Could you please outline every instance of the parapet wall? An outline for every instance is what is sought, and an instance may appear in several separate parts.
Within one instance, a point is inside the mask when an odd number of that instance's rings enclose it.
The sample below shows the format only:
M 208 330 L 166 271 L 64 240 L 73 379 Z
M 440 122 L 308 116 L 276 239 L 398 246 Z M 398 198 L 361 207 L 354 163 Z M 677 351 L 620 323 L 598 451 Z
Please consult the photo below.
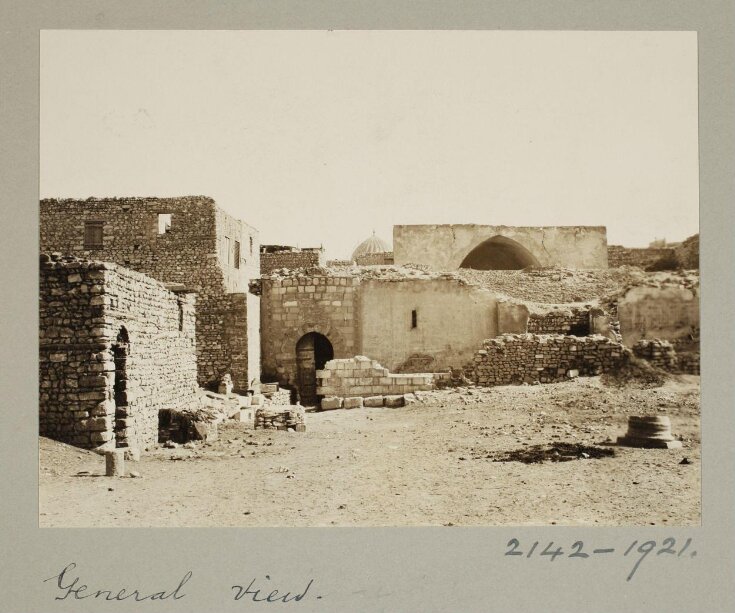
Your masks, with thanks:
M 489 386 L 529 383 L 548 383 L 562 381 L 576 374 L 590 376 L 616 369 L 627 359 L 630 353 L 625 347 L 600 335 L 580 337 L 560 335 L 506 334 L 484 341 L 482 350 L 477 351 L 473 362 L 466 370 L 478 385 Z
M 334 396 L 342 398 L 355 397 L 366 397 L 386 395 L 397 395 L 433 389 L 433 375 L 425 373 L 417 374 L 393 374 L 379 364 L 376 360 L 372 360 L 364 356 L 357 356 L 350 359 L 341 359 L 331 360 L 327 362 L 324 369 L 317 371 L 317 394 L 323 396 Z
M 165 408 L 184 408 L 197 399 L 197 370 L 195 348 L 195 295 L 170 293 L 163 285 L 144 275 L 112 264 L 68 258 L 55 260 L 43 256 L 40 271 L 40 434 L 82 447 L 95 447 L 113 440 L 117 446 L 145 447 L 157 443 L 158 411 Z
M 324 251 L 278 251 L 276 252 L 268 252 L 260 254 L 260 272 L 264 275 L 280 269 L 287 269 L 291 270 L 301 268 L 307 268 L 321 266 L 325 264 Z

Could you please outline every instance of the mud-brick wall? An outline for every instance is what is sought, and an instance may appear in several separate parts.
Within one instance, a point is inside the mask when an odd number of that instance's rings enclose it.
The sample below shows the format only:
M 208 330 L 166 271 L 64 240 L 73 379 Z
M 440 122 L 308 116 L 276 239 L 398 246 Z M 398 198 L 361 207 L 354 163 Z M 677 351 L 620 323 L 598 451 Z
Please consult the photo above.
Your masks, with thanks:
M 371 360 L 364 356 L 356 356 L 355 358 L 331 360 L 327 362 L 324 369 L 317 371 L 317 394 L 322 396 L 351 397 L 367 397 L 381 395 L 398 395 L 422 390 L 423 391 L 433 389 L 433 375 L 429 373 L 415 374 L 392 374 L 375 360 Z
M 274 270 L 306 268 L 323 266 L 325 262 L 324 252 L 320 250 L 314 251 L 285 251 L 266 253 L 260 253 L 260 260 L 261 274 L 268 274 Z
M 116 446 L 148 447 L 157 441 L 158 410 L 185 407 L 197 399 L 197 376 L 195 346 L 195 296 L 191 294 L 175 294 L 145 275 L 111 264 L 64 258 L 56 261 L 44 256 L 40 268 L 40 354 L 39 358 L 40 390 L 40 431 L 43 435 L 83 447 L 95 447 L 114 439 Z M 128 340 L 124 365 L 118 360 L 116 373 L 115 348 L 123 338 Z
M 332 346 L 335 358 L 353 357 L 357 352 L 358 333 L 357 296 L 360 278 L 347 276 L 297 276 L 286 278 L 263 278 L 261 298 L 261 361 L 264 380 L 274 380 L 283 385 L 297 385 L 296 344 L 302 336 L 313 331 L 326 336 Z
M 489 386 L 528 383 L 549 383 L 567 379 L 571 370 L 577 370 L 579 375 L 595 375 L 618 368 L 628 357 L 630 352 L 621 345 L 599 335 L 580 337 L 560 335 L 507 334 L 485 341 L 482 349 L 476 353 L 473 363 L 465 370 L 471 374 L 478 385 Z
M 589 333 L 590 323 L 590 318 L 589 307 L 585 308 L 569 307 L 571 308 L 563 308 L 553 309 L 545 313 L 531 313 L 527 323 L 527 332 L 534 334 L 569 334 L 574 333 L 578 335 L 585 335 Z

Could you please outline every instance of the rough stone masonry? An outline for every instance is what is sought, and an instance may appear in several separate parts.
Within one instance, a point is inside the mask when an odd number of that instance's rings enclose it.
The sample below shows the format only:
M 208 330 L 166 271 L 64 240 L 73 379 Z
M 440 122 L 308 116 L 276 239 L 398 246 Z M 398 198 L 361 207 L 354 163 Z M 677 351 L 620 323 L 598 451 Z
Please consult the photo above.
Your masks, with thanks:
M 259 243 L 257 230 L 221 211 L 210 197 L 193 196 L 177 198 L 135 198 L 43 199 L 40 204 L 40 248 L 45 253 L 57 252 L 100 261 L 112 262 L 143 273 L 161 282 L 177 284 L 197 294 L 196 327 L 198 380 L 200 385 L 215 390 L 223 375 L 230 373 L 236 390 L 244 390 L 260 378 L 259 298 L 248 292 L 248 281 L 259 276 Z
M 42 255 L 40 270 L 40 434 L 85 448 L 96 447 L 106 443 L 119 447 L 148 447 L 157 443 L 159 410 L 181 409 L 196 401 L 198 390 L 195 345 L 195 295 L 188 293 L 174 293 L 149 277 L 113 264 L 79 259 L 69 256 L 54 258 Z

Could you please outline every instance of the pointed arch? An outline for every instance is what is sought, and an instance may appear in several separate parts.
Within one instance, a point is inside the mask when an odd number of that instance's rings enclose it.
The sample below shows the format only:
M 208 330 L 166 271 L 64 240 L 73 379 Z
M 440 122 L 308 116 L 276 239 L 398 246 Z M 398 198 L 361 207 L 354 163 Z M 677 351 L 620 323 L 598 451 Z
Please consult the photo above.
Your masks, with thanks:
M 500 235 L 496 235 L 482 242 L 471 250 L 465 257 L 459 267 L 480 270 L 516 270 L 534 266 L 540 266 L 539 261 L 529 250 L 515 240 Z

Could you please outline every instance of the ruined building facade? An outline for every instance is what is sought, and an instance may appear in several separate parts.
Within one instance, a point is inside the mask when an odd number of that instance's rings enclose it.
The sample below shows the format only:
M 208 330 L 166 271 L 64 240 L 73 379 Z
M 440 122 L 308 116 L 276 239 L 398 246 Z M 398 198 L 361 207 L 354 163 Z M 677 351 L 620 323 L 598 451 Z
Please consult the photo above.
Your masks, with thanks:
M 111 262 L 146 275 L 172 288 L 196 294 L 196 351 L 197 381 L 201 387 L 215 387 L 224 374 L 231 374 L 236 389 L 244 390 L 260 379 L 259 299 L 248 291 L 248 282 L 260 275 L 258 230 L 220 210 L 211 198 L 197 196 L 177 198 L 135 198 L 45 199 L 40 202 L 40 249 L 42 253 L 59 253 L 96 261 Z

